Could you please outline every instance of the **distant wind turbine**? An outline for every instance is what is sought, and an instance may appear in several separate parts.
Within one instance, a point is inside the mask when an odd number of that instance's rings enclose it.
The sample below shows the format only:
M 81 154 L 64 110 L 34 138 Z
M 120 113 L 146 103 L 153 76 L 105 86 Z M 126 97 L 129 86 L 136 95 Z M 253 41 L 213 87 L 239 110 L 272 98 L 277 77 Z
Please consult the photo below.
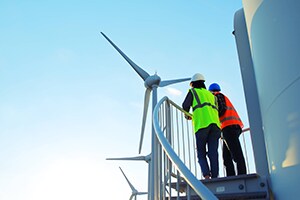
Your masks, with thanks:
M 130 157 L 114 158 L 106 158 L 106 160 L 117 160 L 132 161 L 145 161 L 148 165 L 148 180 L 150 180 L 151 179 L 150 168 L 151 154 L 146 155 L 148 156 L 140 156 Z M 148 190 L 150 190 L 150 185 L 148 181 Z
M 130 200 L 132 200 L 134 198 L 135 200 L 137 199 L 137 195 L 144 195 L 149 193 L 145 192 L 138 192 L 137 188 L 136 190 L 135 188 L 130 182 L 121 168 L 122 167 L 119 167 L 121 171 L 129 185 L 132 191 L 132 193 L 129 199 Z

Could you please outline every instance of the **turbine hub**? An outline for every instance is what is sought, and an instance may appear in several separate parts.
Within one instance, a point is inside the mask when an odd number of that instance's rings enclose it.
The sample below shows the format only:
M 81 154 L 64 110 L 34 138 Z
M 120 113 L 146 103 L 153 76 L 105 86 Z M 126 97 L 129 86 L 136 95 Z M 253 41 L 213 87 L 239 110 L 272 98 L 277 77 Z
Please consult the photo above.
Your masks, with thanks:
M 152 89 L 153 86 L 156 85 L 158 86 L 160 84 L 161 80 L 161 79 L 157 74 L 153 74 L 155 75 L 150 76 L 145 80 L 144 84 L 146 88 L 148 88 Z

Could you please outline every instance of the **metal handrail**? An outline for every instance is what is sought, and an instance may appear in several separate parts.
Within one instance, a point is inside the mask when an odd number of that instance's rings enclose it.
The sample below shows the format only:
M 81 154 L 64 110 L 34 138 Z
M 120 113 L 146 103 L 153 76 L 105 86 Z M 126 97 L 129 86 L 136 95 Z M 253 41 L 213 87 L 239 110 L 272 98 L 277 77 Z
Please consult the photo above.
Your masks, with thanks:
M 165 136 L 163 131 L 160 126 L 159 115 L 159 111 L 164 102 L 171 104 L 181 111 L 185 114 L 190 116 L 192 115 L 186 112 L 180 107 L 166 97 L 163 97 L 157 104 L 154 109 L 153 114 L 153 125 L 158 139 L 162 149 L 169 160 L 170 161 L 174 164 L 176 168 L 180 173 L 187 183 L 202 199 L 217 200 L 217 197 L 200 181 L 193 174 L 182 161 L 176 153 Z M 162 185 L 162 182 L 157 184 Z M 159 163 L 158 161 L 155 163 Z
M 201 189 L 203 185 L 199 179 L 203 179 L 202 173 L 197 161 L 197 156 L 195 144 L 196 143 L 193 131 L 192 121 L 185 119 L 185 116 L 191 116 L 193 115 L 185 111 L 179 106 L 167 97 L 163 97 L 157 104 L 153 113 L 153 125 L 158 141 L 157 141 L 159 152 L 155 158 L 153 163 L 157 163 L 160 175 L 154 180 L 155 184 L 159 187 L 160 194 L 155 193 L 155 197 L 159 198 L 163 197 L 164 200 L 167 195 L 171 198 L 173 189 L 177 192 L 177 199 L 180 199 L 181 194 L 183 191 L 188 198 L 191 194 L 195 195 L 195 193 L 200 196 L 201 190 L 197 190 L 193 184 L 197 184 Z M 242 130 L 241 140 L 246 162 L 247 174 L 256 171 L 250 170 L 249 165 L 248 154 L 253 160 L 253 155 L 250 155 L 252 151 L 247 152 L 247 146 L 251 147 L 251 142 L 246 145 L 245 136 L 246 132 L 250 133 L 250 128 L 246 128 Z M 225 168 L 221 157 L 219 157 L 219 162 L 220 170 L 223 169 L 221 177 L 225 176 Z M 220 143 L 219 153 L 222 153 L 222 140 L 221 138 Z M 183 182 L 187 182 L 186 186 L 180 184 Z M 194 178 L 194 182 L 190 179 L 189 175 Z M 200 170 L 200 175 L 196 172 Z M 191 189 L 194 189 L 194 194 Z M 162 192 L 166 191 L 168 194 Z M 170 187 L 167 190 L 166 187 Z

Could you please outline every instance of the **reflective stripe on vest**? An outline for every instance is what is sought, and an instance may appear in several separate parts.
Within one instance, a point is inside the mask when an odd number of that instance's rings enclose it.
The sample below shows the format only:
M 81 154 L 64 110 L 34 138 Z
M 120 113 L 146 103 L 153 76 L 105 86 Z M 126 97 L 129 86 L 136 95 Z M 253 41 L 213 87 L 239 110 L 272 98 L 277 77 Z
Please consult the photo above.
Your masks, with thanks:
M 197 105 L 193 107 L 193 111 L 194 110 L 197 108 L 201 108 L 205 106 L 210 106 L 215 109 L 218 110 L 218 108 L 214 105 L 212 105 L 212 104 L 208 102 L 203 102 L 205 103 L 201 104 L 199 97 L 196 92 L 194 88 L 192 88 L 191 91 L 193 94 L 196 100 L 197 104 Z
M 190 90 L 193 95 L 193 101 L 192 105 L 193 111 L 193 118 L 194 132 L 196 132 L 200 129 L 208 127 L 211 124 L 215 124 L 219 127 L 220 127 L 220 123 L 218 115 L 218 109 L 217 109 L 215 97 L 207 90 L 206 89 L 192 88 Z
M 243 128 L 243 124 L 237 112 L 232 104 L 228 98 L 223 94 L 225 101 L 226 106 L 226 110 L 223 116 L 220 117 L 221 127 L 222 129 L 230 125 L 238 125 L 242 128 Z

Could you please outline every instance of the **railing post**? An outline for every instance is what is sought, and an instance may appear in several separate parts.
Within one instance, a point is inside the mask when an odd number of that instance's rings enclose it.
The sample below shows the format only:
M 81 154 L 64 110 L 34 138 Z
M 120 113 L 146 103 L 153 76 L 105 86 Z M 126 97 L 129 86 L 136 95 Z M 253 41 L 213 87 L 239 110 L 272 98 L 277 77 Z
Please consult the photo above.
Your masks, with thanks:
M 171 111 L 169 101 L 165 101 L 165 110 L 166 122 L 165 126 L 166 130 L 166 137 L 170 144 L 172 144 L 171 135 Z M 169 169 L 170 167 L 169 172 L 170 174 L 171 175 L 172 171 L 172 164 L 173 163 L 169 162 Z M 171 197 L 171 189 L 169 190 L 170 192 L 169 197 Z M 170 177 L 171 180 L 171 176 Z M 171 181 L 170 182 L 171 184 Z

